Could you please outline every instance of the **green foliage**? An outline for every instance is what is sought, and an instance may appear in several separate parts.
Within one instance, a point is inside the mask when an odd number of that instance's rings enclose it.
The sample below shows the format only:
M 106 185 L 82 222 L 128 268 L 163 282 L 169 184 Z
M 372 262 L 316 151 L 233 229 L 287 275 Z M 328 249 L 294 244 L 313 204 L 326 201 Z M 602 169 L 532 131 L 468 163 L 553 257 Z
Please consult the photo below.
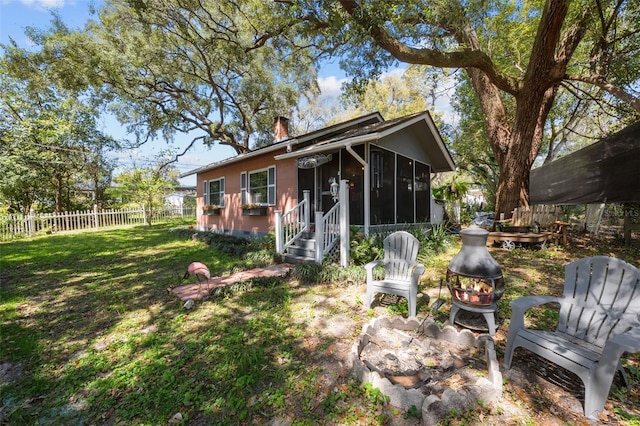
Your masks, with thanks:
M 216 142 L 229 146 L 239 153 L 248 151 L 250 140 L 260 144 L 273 142 L 272 128 L 274 116 L 288 112 L 297 104 L 300 94 L 316 91 L 315 72 L 312 66 L 314 55 L 311 48 L 299 48 L 298 43 L 305 44 L 305 38 L 295 33 L 295 29 L 302 24 L 288 5 L 278 2 L 244 2 L 241 7 L 237 2 L 228 0 L 205 0 L 195 3 L 172 0 L 151 0 L 143 2 L 108 0 L 101 9 L 98 16 L 81 31 L 71 31 L 60 22 L 56 22 L 52 31 L 34 37 L 42 60 L 64 84 L 100 88 L 118 120 L 129 128 L 140 144 L 159 136 L 169 140 L 177 133 L 198 130 L 199 134 L 193 138 L 208 144 Z
M 290 275 L 304 284 L 310 284 L 318 282 L 318 275 L 323 271 L 323 266 L 315 262 L 310 261 L 308 262 L 302 262 L 296 265 L 295 266 Z
M 320 265 L 314 262 L 302 262 L 294 267 L 291 274 L 293 278 L 300 280 L 303 284 L 329 284 L 339 286 L 345 286 L 361 284 L 366 282 L 366 272 L 362 266 L 352 265 L 345 268 L 332 264 L 324 265 Z
M 431 252 L 435 254 L 439 254 L 444 252 L 447 248 L 451 246 L 452 237 L 444 224 L 438 224 L 433 226 L 427 236 L 427 238 L 424 242 L 423 247 L 421 250 L 422 253 Z
M 269 258 L 273 259 L 274 254 L 263 249 L 259 240 L 249 239 L 207 231 L 198 231 L 186 228 L 175 228 L 170 231 L 185 238 L 189 238 L 196 241 L 200 241 L 214 248 L 219 252 L 231 257 L 240 258 L 244 258 L 251 253 L 254 258 L 261 261 Z
M 114 182 L 120 185 L 113 190 L 123 199 L 124 205 L 133 204 L 145 209 L 148 224 L 151 224 L 154 210 L 160 208 L 164 205 L 164 200 L 163 196 L 177 186 L 176 171 L 163 164 L 159 164 L 156 168 L 135 168 L 124 172 L 115 177 Z
M 104 156 L 106 151 L 117 146 L 114 140 L 97 130 L 97 120 L 98 110 L 87 93 L 81 96 L 76 92 L 59 87 L 48 69 L 37 67 L 25 51 L 13 46 L 6 49 L 4 57 L 0 59 L 0 73 L 3 77 L 0 81 L 0 149 L 3 153 L 0 157 L 0 204 L 13 212 L 27 214 L 32 207 L 40 212 L 67 211 L 92 208 L 94 202 L 105 202 L 104 189 L 109 185 L 113 166 Z M 90 196 L 73 196 L 88 191 Z
M 344 268 L 336 265 L 329 265 L 324 267 L 318 275 L 318 281 L 316 282 L 331 284 L 339 286 L 347 286 L 360 284 L 366 282 L 366 273 L 363 266 L 357 265 L 351 265 Z
M 398 4 L 376 0 L 340 1 L 340 8 L 330 1 L 324 7 L 305 11 L 321 18 L 324 24 L 318 43 L 333 43 L 341 57 L 341 64 L 352 78 L 348 84 L 349 94 L 362 102 L 373 81 L 400 62 L 424 66 L 443 80 L 450 78 L 452 69 L 458 69 L 456 89 L 460 101 L 454 103 L 461 117 L 460 131 L 450 135 L 455 144 L 454 153 L 461 166 L 474 175 L 474 183 L 485 186 L 487 202 L 499 212 L 509 212 L 520 203 L 526 203 L 530 168 L 546 142 L 550 154 L 577 134 L 601 133 L 635 122 L 640 114 L 637 84 L 640 74 L 640 25 L 637 18 L 640 8 L 637 2 L 623 1 L 615 4 L 590 2 L 435 2 L 409 1 Z M 555 73 L 555 67 L 560 67 L 567 72 Z
M 0 382 L 0 423 L 14 424 L 168 424 L 175 413 L 182 413 L 184 423 L 221 424 L 262 424 L 292 417 L 295 424 L 401 424 L 404 415 L 388 405 L 388 398 L 370 384 L 363 385 L 345 369 L 322 371 L 323 366 L 347 359 L 338 349 L 350 346 L 326 332 L 326 325 L 338 311 L 354 320 L 353 332 L 359 332 L 375 311 L 363 311 L 360 297 L 341 298 L 344 289 L 332 286 L 291 286 L 286 280 L 273 278 L 250 280 L 206 300 L 198 301 L 194 310 L 185 310 L 181 301 L 166 293 L 169 286 L 181 284 L 185 266 L 194 260 L 204 261 L 216 275 L 230 270 L 242 261 L 217 250 L 226 237 L 231 245 L 233 237 L 218 235 L 205 245 L 205 234 L 192 239 L 195 230 L 143 226 L 79 234 L 46 236 L 0 244 L 3 287 L 0 296 L 0 360 L 23 365 L 17 379 Z M 509 302 L 521 294 L 552 294 L 562 287 L 564 264 L 582 256 L 591 248 L 573 245 L 546 257 L 541 251 L 491 252 L 501 265 L 508 281 L 507 291 L 499 303 L 501 319 L 510 318 Z M 500 408 L 516 401 L 526 413 L 516 420 L 525 425 L 540 419 L 538 407 L 517 394 L 504 393 L 499 407 L 481 406 L 446 420 L 443 424 L 499 423 L 508 410 Z M 636 406 L 640 372 L 638 355 L 629 353 L 624 363 L 632 383 L 629 390 L 614 390 L 610 399 L 620 425 L 638 424 L 627 406 Z M 626 249 L 619 245 L 606 245 L 600 240 L 586 240 L 586 246 L 636 262 L 638 248 Z M 450 258 L 447 253 L 428 266 L 427 274 L 441 274 Z M 553 319 L 553 312 L 541 310 L 533 320 L 542 325 Z M 576 421 L 575 412 L 564 417 L 558 413 L 558 423 Z M 259 251 L 261 242 L 242 240 Z M 499 350 L 505 342 L 496 341 Z
M 356 227 L 352 226 L 350 229 L 350 262 L 355 265 L 363 265 L 373 260 L 383 257 L 383 253 L 382 240 L 379 234 L 371 234 L 368 238 Z
M 435 78 L 433 73 L 427 67 L 416 65 L 410 65 L 400 73 L 383 75 L 380 79 L 371 80 L 367 83 L 364 93 L 346 92 L 342 102 L 356 110 L 346 110 L 349 115 L 362 115 L 376 110 L 386 119 L 392 119 L 424 111 L 429 109 L 429 100 L 432 108 L 437 99 L 436 91 L 438 86 L 443 81 Z

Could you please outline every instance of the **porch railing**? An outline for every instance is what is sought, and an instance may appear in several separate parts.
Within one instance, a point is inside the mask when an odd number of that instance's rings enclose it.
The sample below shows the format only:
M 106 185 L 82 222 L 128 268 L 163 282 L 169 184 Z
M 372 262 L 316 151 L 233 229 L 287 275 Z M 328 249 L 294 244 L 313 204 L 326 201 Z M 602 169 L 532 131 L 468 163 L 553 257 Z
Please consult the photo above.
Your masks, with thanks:
M 324 257 L 333 247 L 339 239 L 340 235 L 340 202 L 337 202 L 325 215 L 321 212 L 316 212 L 316 263 L 322 263 Z
M 315 212 L 315 231 L 316 251 L 314 260 L 318 263 L 322 263 L 324 257 L 340 240 L 340 262 L 342 266 L 347 266 L 349 257 L 349 198 L 347 180 L 341 180 L 339 186 L 339 201 L 326 214 Z M 276 251 L 280 254 L 284 254 L 285 249 L 290 246 L 306 231 L 310 230 L 310 190 L 304 190 L 304 200 L 283 215 L 281 211 L 275 211 Z
M 303 190 L 303 200 L 286 213 L 276 212 L 275 224 L 276 244 L 276 251 L 281 254 L 299 237 L 306 231 L 310 230 L 310 190 Z

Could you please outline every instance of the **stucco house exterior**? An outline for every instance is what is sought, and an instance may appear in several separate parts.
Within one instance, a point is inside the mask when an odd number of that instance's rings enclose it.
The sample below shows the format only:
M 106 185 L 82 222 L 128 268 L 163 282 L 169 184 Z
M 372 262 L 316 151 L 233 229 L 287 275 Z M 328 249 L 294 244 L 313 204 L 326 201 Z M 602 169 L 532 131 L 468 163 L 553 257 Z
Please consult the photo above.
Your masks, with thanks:
M 276 228 L 277 212 L 282 214 L 295 208 L 306 197 L 311 212 L 310 219 L 313 225 L 315 212 L 326 212 L 337 202 L 331 187 L 332 182 L 345 182 L 348 187 L 348 225 L 360 226 L 367 233 L 377 227 L 433 222 L 434 209 L 431 193 L 431 173 L 454 170 L 454 163 L 429 113 L 425 112 L 385 121 L 379 113 L 373 113 L 300 136 L 289 137 L 286 119 L 279 117 L 275 120 L 274 129 L 275 142 L 271 145 L 190 171 L 182 176 L 197 174 L 197 228 L 203 230 L 208 230 L 241 236 L 260 236 Z

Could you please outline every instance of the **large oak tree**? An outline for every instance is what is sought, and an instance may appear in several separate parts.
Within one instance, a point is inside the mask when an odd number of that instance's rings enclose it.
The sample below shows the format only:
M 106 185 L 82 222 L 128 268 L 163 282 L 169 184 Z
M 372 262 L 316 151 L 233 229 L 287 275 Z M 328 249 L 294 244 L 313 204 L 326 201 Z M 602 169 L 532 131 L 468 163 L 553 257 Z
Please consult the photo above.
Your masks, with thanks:
M 258 0 L 145 0 L 105 0 L 105 4 L 97 13 L 97 18 L 80 31 L 71 31 L 59 20 L 54 20 L 53 30 L 38 37 L 40 59 L 56 71 L 58 76 L 69 86 L 92 86 L 101 90 L 117 118 L 143 143 L 160 135 L 169 140 L 176 133 L 190 133 L 193 137 L 191 144 L 200 139 L 207 145 L 216 142 L 229 146 L 239 153 L 248 152 L 255 143 L 273 142 L 273 119 L 279 115 L 289 115 L 302 93 L 316 90 L 316 74 L 313 65 L 313 50 L 294 30 L 298 18 L 286 5 Z
M 482 108 L 486 133 L 499 170 L 495 210 L 509 215 L 514 207 L 529 205 L 528 179 L 530 169 L 541 147 L 543 135 L 560 88 L 581 97 L 588 85 L 599 89 L 597 97 L 589 90 L 589 101 L 611 103 L 618 107 L 617 117 L 640 116 L 639 82 L 640 75 L 640 2 L 621 0 L 581 0 L 509 1 L 505 2 L 445 0 L 340 0 L 341 9 L 333 2 L 302 2 L 306 8 L 305 14 L 316 13 L 315 26 L 325 23 L 323 37 L 335 46 L 341 45 L 349 47 L 340 51 L 346 55 L 343 63 L 355 78 L 356 84 L 378 74 L 396 61 L 427 65 L 444 69 L 455 68 L 464 69 Z

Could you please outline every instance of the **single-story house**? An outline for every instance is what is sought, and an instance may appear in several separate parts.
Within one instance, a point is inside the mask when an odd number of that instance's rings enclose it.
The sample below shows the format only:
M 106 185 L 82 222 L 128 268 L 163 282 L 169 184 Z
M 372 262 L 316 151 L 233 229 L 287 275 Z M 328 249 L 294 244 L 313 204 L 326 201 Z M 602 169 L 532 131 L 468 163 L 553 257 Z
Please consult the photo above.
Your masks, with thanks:
M 185 200 L 190 197 L 195 197 L 196 193 L 196 186 L 179 186 L 172 192 L 163 196 L 165 204 L 165 206 L 179 208 L 183 208 L 185 204 Z M 193 200 L 193 198 L 190 199 Z
M 182 176 L 197 174 L 197 228 L 243 236 L 260 236 L 275 228 L 276 210 L 284 213 L 292 209 L 303 200 L 307 191 L 311 212 L 327 212 L 336 202 L 331 183 L 348 181 L 348 211 L 349 225 L 359 226 L 367 233 L 374 227 L 426 223 L 432 223 L 431 173 L 454 170 L 454 163 L 429 113 L 425 112 L 385 121 L 379 113 L 373 113 L 296 137 L 289 137 L 286 118 L 277 117 L 274 126 L 275 142 L 271 145 L 193 170 Z

